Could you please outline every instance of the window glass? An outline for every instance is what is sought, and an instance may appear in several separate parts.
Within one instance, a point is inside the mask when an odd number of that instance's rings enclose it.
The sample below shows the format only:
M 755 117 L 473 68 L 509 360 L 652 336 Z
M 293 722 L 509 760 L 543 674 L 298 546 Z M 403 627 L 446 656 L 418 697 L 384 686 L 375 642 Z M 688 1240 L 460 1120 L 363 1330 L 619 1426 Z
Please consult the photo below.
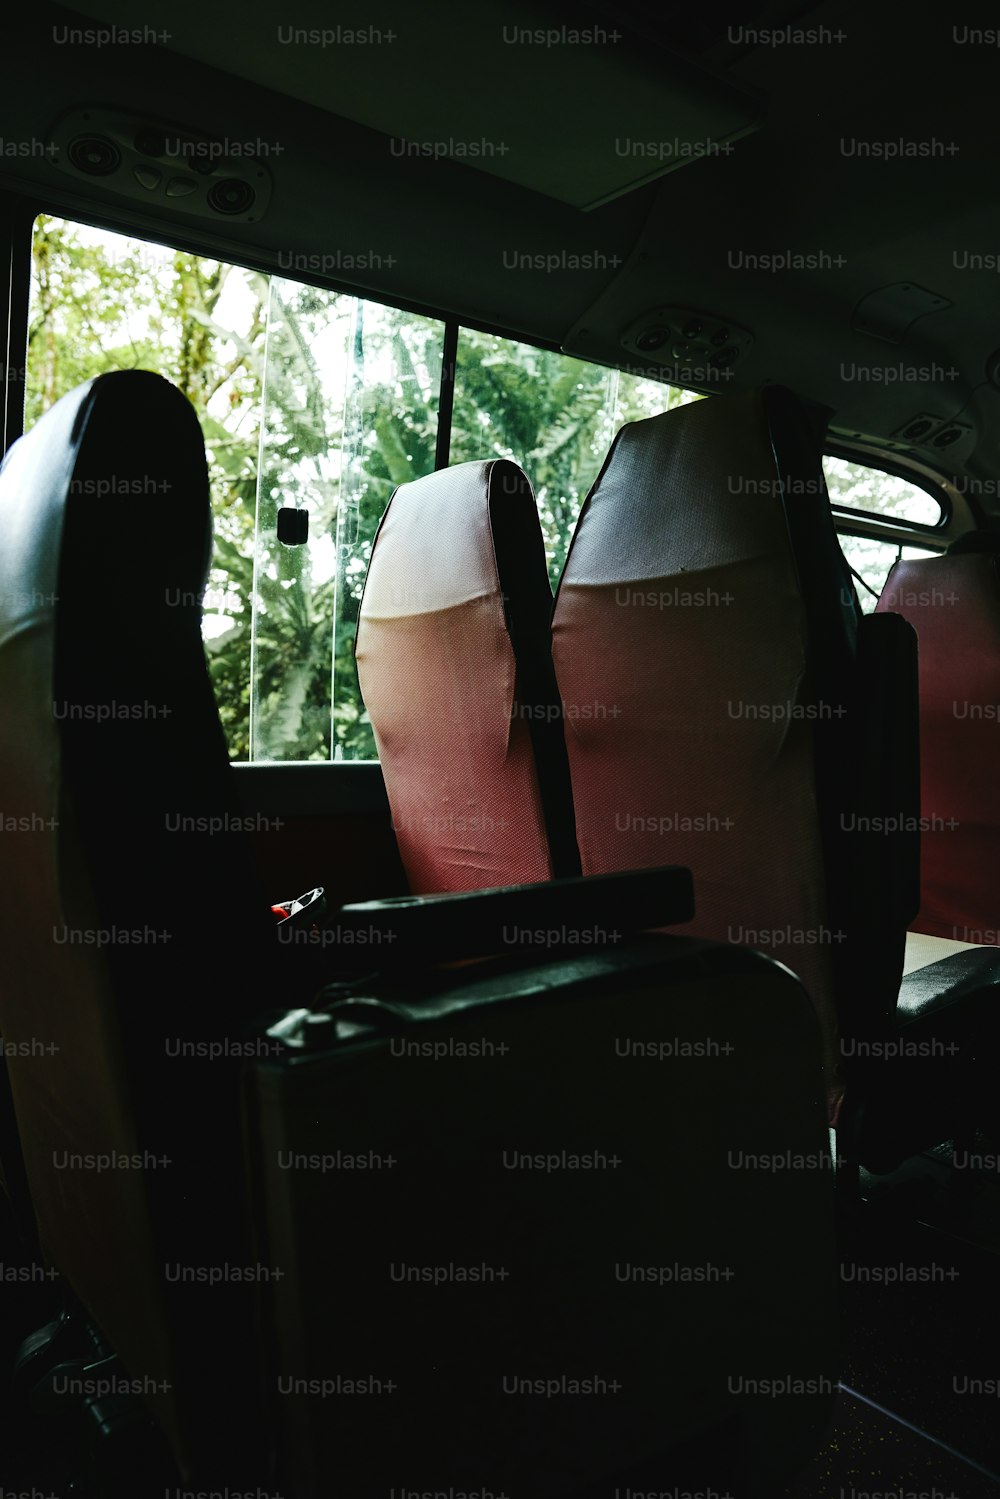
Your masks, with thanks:
M 358 688 L 352 648 L 358 603 L 374 531 L 394 485 L 433 469 L 444 323 L 132 238 L 42 215 L 35 221 L 25 406 L 26 429 L 54 402 L 87 378 L 119 368 L 146 368 L 169 378 L 192 401 L 204 432 L 210 477 L 215 541 L 202 627 L 209 667 L 232 758 L 292 760 L 375 757 L 374 741 Z M 277 512 L 281 506 L 309 511 L 309 540 L 304 546 L 287 546 L 276 539 Z
M 233 759 L 276 760 L 374 759 L 374 740 L 358 687 L 353 651 L 358 606 L 376 527 L 395 485 L 433 470 L 444 341 L 444 322 L 43 214 L 35 221 L 26 390 L 26 427 L 61 396 L 89 377 L 120 368 L 151 369 L 174 382 L 193 404 L 204 432 L 210 477 L 215 540 L 202 624 L 208 664 Z M 458 341 L 450 462 L 505 456 L 524 466 L 535 489 L 552 582 L 557 582 L 580 507 L 618 427 L 699 397 L 638 374 L 619 372 L 508 339 L 463 329 Z M 308 511 L 308 539 L 296 546 L 278 540 L 281 509 Z
M 444 331 L 442 322 L 272 277 L 261 442 L 254 595 L 252 754 L 254 760 L 375 759 L 377 750 L 358 684 L 352 646 L 364 578 L 378 521 L 396 485 L 433 470 Z M 277 537 L 277 515 L 280 508 L 308 510 L 308 542 L 287 546 Z
M 862 511 L 892 519 L 934 526 L 942 521 L 942 508 L 939 500 L 925 489 L 910 480 L 842 458 L 825 455 L 824 467 L 831 504 L 835 507 Z
M 693 393 L 504 338 L 462 328 L 458 342 L 450 457 L 452 464 L 490 457 L 510 458 L 525 469 L 535 490 L 552 586 L 557 583 L 579 511 L 617 429 L 626 421 L 641 419 L 697 397 Z
M 862 610 L 866 613 L 873 612 L 890 570 L 897 560 L 940 555 L 931 549 L 866 537 L 859 537 L 839 533 L 840 545 L 849 564 L 868 587 L 855 579 L 856 590 Z

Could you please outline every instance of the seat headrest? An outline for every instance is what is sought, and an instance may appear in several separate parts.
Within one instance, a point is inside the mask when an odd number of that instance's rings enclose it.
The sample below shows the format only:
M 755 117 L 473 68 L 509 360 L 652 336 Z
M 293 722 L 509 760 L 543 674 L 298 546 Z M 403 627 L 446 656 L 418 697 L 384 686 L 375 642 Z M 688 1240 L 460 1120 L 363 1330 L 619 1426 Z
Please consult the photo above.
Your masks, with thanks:
M 579 871 L 559 702 L 551 658 L 552 596 L 539 517 L 529 481 L 517 464 L 492 458 L 436 472 L 396 488 L 376 535 L 359 612 L 355 649 L 360 685 L 375 735 L 403 863 L 413 891 L 423 893 L 546 879 Z
M 62 398 L 8 452 L 0 469 L 0 508 L 5 538 L 0 554 L 0 644 L 29 623 L 59 611 L 64 633 L 82 617 L 91 635 L 102 620 L 131 632 L 152 603 L 157 609 L 171 600 L 191 606 L 166 617 L 199 618 L 211 551 L 211 512 L 201 431 L 192 405 L 167 380 L 146 371 L 122 371 L 98 376 Z M 171 457 L 153 473 L 147 455 L 154 446 Z
M 784 515 L 793 535 L 804 510 L 819 516 L 835 550 L 818 434 L 798 400 L 783 387 L 770 387 L 738 395 L 707 398 L 621 428 L 581 516 L 566 569 L 575 581 L 621 579 L 724 565 L 759 553 L 764 514 Z M 594 511 L 605 510 L 607 525 L 593 527 Z
M 360 609 L 365 619 L 399 619 L 454 608 L 473 599 L 501 595 L 509 624 L 527 605 L 534 621 L 541 602 L 550 596 L 541 548 L 537 507 L 527 475 L 510 460 L 496 459 L 463 463 L 399 486 L 392 496 L 377 533 Z

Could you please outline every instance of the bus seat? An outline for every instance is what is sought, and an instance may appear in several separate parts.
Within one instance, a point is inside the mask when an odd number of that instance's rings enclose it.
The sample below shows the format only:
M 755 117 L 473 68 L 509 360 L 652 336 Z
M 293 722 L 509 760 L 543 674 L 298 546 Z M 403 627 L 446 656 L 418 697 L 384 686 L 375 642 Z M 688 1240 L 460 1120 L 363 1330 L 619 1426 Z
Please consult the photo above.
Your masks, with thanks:
M 1000 862 L 1000 789 L 996 773 L 1000 706 L 1000 534 L 976 531 L 961 539 L 944 557 L 898 561 L 889 575 L 876 610 L 894 610 L 910 622 L 918 636 L 922 832 L 920 909 L 912 924 L 917 932 L 957 941 L 995 945 L 1000 942 L 997 891 Z
M 658 863 L 669 855 L 693 869 L 697 903 L 694 934 L 760 947 L 801 976 L 821 1018 L 831 1090 L 839 1086 L 836 989 L 844 963 L 846 912 L 836 898 L 840 855 L 836 815 L 846 787 L 821 783 L 822 767 L 847 762 L 848 718 L 862 620 L 829 515 L 817 449 L 791 394 L 776 388 L 728 398 L 715 396 L 622 428 L 582 509 L 558 592 L 553 628 L 557 675 L 566 709 L 578 838 L 585 873 Z M 894 997 L 900 974 L 895 968 L 886 978 Z M 600 704 L 603 711 L 581 712 L 583 703 Z
M 519 467 L 506 459 L 464 463 L 397 487 L 376 534 L 359 614 L 356 653 L 360 684 L 376 739 L 403 864 L 413 893 L 443 893 L 545 880 L 579 872 L 559 700 L 551 662 L 551 594 L 537 509 L 529 481 Z
M 1000 1033 L 990 949 L 953 956 L 903 975 L 907 928 L 918 906 L 919 802 L 916 636 L 896 612 L 862 615 L 833 526 L 821 463 L 821 437 L 789 391 L 775 388 L 700 401 L 622 428 L 581 513 L 557 597 L 553 628 L 555 664 L 568 724 L 567 741 L 584 874 L 677 861 L 692 870 L 696 896 L 695 935 L 759 947 L 798 973 L 819 1013 L 825 1041 L 829 1112 L 836 1122 L 846 1081 L 849 1106 L 841 1124 L 850 1159 L 880 1173 L 976 1121 L 995 1127 L 991 1073 Z
M 246 1452 L 251 1476 L 255 1398 L 252 1287 L 215 1286 L 209 1299 L 171 1273 L 172 1266 L 251 1263 L 251 1238 L 242 1188 L 239 1071 L 231 1041 L 276 987 L 270 962 L 277 949 L 273 916 L 254 882 L 243 834 L 212 836 L 220 816 L 241 814 L 201 639 L 201 605 L 211 549 L 211 514 L 203 438 L 191 404 L 159 375 L 133 371 L 103 375 L 62 398 L 8 453 L 0 473 L 0 775 L 7 809 L 27 830 L 0 845 L 0 940 L 5 958 L 0 1021 L 41 1249 L 141 1386 L 184 1471 L 204 1470 L 205 1448 Z
M 623 1206 L 656 1192 L 659 1217 L 607 1214 L 599 1251 L 644 1250 L 660 1220 L 692 1264 L 731 1244 L 739 1267 L 707 1314 L 734 1358 L 700 1354 L 698 1389 L 673 1351 L 671 1328 L 690 1341 L 707 1316 L 659 1296 L 665 1341 L 650 1342 L 642 1295 L 631 1298 L 625 1353 L 641 1338 L 668 1402 L 636 1392 L 645 1431 L 575 1416 L 612 1461 L 608 1431 L 624 1452 L 703 1435 L 706 1423 L 738 1415 L 748 1463 L 784 1468 L 815 1449 L 833 1390 L 831 1176 L 824 1163 L 818 1035 L 801 987 L 769 962 L 662 938 L 646 985 L 629 982 L 637 949 L 532 966 L 513 984 L 496 972 L 444 978 L 458 1024 L 496 1027 L 498 1061 L 433 1079 L 408 1066 L 398 1087 L 392 1040 L 380 1036 L 373 1089 L 363 1034 L 341 1068 L 342 1036 L 330 1008 L 313 1016 L 335 1048 L 300 1056 L 290 1040 L 306 997 L 280 981 L 276 931 L 243 835 L 210 832 L 227 813 L 243 827 L 202 645 L 200 604 L 210 555 L 210 506 L 203 440 L 190 404 L 159 376 L 129 372 L 99 377 L 62 399 L 12 449 L 0 470 L 0 769 L 8 810 L 31 821 L 31 838 L 0 844 L 0 938 L 6 959 L 0 1016 L 40 1243 L 169 1435 L 180 1478 L 201 1490 L 253 1490 L 288 1466 L 330 1462 L 319 1487 L 287 1488 L 302 1496 L 342 1486 L 344 1447 L 359 1455 L 361 1481 L 395 1472 L 399 1438 L 371 1401 L 378 1457 L 325 1401 L 322 1427 L 288 1450 L 284 1435 L 302 1416 L 282 1387 L 305 1356 L 344 1358 L 344 1315 L 369 1352 L 415 1325 L 386 1314 L 384 1265 L 357 1257 L 394 1201 L 373 1172 L 286 1170 L 287 1145 L 332 1152 L 375 1118 L 418 1166 L 391 1173 L 412 1253 L 495 1222 L 533 1274 L 520 1279 L 519 1315 L 508 1315 L 506 1286 L 475 1315 L 440 1318 L 424 1294 L 411 1298 L 418 1324 L 488 1354 L 492 1338 L 512 1328 L 512 1352 L 531 1346 L 538 1320 L 525 1314 L 552 1283 L 564 1303 L 548 1334 L 590 1368 L 585 1308 L 594 1282 L 589 1262 L 570 1279 L 548 1239 L 522 1226 L 555 1222 L 550 1184 L 529 1170 L 508 1175 L 497 1156 L 497 1118 L 530 1143 L 583 1101 L 609 1150 L 630 1127 L 635 1155 L 612 1185 Z M 630 1010 L 642 1036 L 696 1039 L 730 1017 L 737 1034 L 709 1082 L 679 1062 L 664 1106 L 660 1065 L 611 1061 L 625 990 L 639 990 L 643 1008 Z M 731 1370 L 757 1371 L 764 1356 L 778 1369 L 823 1376 L 816 1399 L 728 1398 Z M 404 1408 L 418 1443 L 432 1427 L 415 1421 L 433 1383 L 419 1378 L 434 1344 L 401 1340 L 419 1396 Z M 526 1438 L 502 1452 L 542 1494 L 570 1493 L 560 1471 L 539 1484 Z M 594 1208 L 572 1179 L 570 1241 L 579 1258 Z M 445 1457 L 464 1473 L 452 1407 L 436 1400 Z M 756 1163 L 787 1149 L 804 1163 L 759 1184 Z M 502 1440 L 509 1402 L 491 1388 L 481 1406 Z M 548 1415 L 524 1400 L 531 1435 L 553 1441 Z M 433 986 L 414 1016 L 431 1027 L 444 1002 Z M 442 1211 L 413 1213 L 414 1192 L 432 1184 Z M 292 1029 L 261 1020 L 262 1011 L 291 1003 Z M 620 1328 L 603 1313 L 597 1332 L 614 1346 Z M 360 1084 L 369 1118 L 344 1103 Z M 373 1014 L 368 974 L 354 1003 Z M 525 1039 L 506 1060 L 505 1024 Z M 760 1074 L 769 1094 L 760 1107 L 748 1106 Z M 751 1155 L 745 1171 L 732 1163 L 734 1145 Z M 458 1394 L 476 1394 L 463 1366 Z M 623 1293 L 608 1280 L 608 1307 Z

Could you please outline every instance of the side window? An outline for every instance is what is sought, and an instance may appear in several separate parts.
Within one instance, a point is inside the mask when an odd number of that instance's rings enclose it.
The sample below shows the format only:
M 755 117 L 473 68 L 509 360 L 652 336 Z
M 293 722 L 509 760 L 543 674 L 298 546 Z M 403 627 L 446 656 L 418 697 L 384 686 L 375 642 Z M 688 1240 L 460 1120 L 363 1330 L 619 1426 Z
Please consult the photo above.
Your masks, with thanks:
M 824 470 L 832 507 L 836 510 L 856 511 L 898 522 L 907 522 L 925 526 L 938 526 L 943 520 L 942 504 L 933 493 L 909 479 L 832 455 L 825 455 Z
M 849 564 L 856 574 L 857 591 L 862 611 L 873 612 L 890 570 L 897 560 L 938 555 L 938 549 L 900 542 L 894 539 L 861 535 L 851 531 L 851 512 L 861 513 L 866 518 L 929 527 L 940 525 L 943 518 L 942 504 L 931 492 L 908 479 L 838 457 L 825 455 L 824 469 L 841 547 Z
M 697 397 L 693 393 L 501 337 L 462 328 L 458 340 L 450 461 L 456 463 L 494 456 L 507 457 L 523 466 L 534 487 L 553 586 L 559 578 L 579 510 L 617 429 L 625 422 L 641 419 Z
M 868 537 L 857 537 L 840 532 L 838 537 L 847 562 L 864 583 L 855 579 L 858 597 L 863 613 L 873 612 L 892 566 L 899 560 L 940 555 L 935 550 L 911 545 L 901 545 Z
M 374 759 L 377 751 L 358 685 L 352 646 L 364 578 L 378 521 L 396 485 L 430 472 L 434 466 L 444 333 L 442 322 L 274 277 L 270 289 L 256 530 L 251 731 L 253 760 Z M 277 513 L 282 506 L 309 510 L 309 538 L 303 546 L 285 546 L 277 537 Z
M 433 471 L 446 329 L 443 321 L 42 214 L 34 226 L 25 426 L 83 380 L 116 368 L 145 368 L 171 379 L 192 402 L 205 432 L 216 543 L 204 602 L 203 632 L 209 668 L 233 759 L 260 761 L 375 759 L 376 747 L 358 687 L 352 644 L 364 578 L 378 522 L 396 484 Z M 618 426 L 698 398 L 693 392 L 463 327 L 458 335 L 449 462 L 504 455 L 523 465 L 534 485 L 553 584 L 560 574 L 579 509 Z M 300 546 L 278 541 L 278 514 L 283 508 L 308 511 L 308 537 Z
M 208 663 L 232 758 L 245 760 L 374 759 L 374 742 L 358 689 L 351 642 L 373 531 L 395 484 L 433 469 L 444 323 L 49 216 L 38 216 L 34 230 L 25 414 L 26 429 L 53 403 L 82 381 L 110 370 L 135 367 L 155 371 L 174 382 L 193 404 L 205 433 L 216 543 L 205 598 L 203 631 Z M 276 538 L 277 510 L 284 506 L 309 510 L 309 540 L 301 547 L 287 547 Z

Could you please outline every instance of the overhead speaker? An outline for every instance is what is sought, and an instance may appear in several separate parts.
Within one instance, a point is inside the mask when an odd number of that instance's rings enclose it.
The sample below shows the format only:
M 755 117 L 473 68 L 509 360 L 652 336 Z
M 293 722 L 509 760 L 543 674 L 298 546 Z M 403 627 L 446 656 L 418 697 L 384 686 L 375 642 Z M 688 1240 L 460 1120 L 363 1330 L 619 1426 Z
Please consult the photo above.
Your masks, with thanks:
M 227 178 L 214 183 L 208 192 L 207 199 L 210 206 L 219 213 L 231 216 L 244 214 L 253 206 L 256 196 L 253 187 L 245 181 L 238 178 Z
M 229 154 L 227 144 L 190 127 L 97 104 L 72 107 L 54 122 L 49 132 L 49 161 L 54 169 L 90 183 L 90 192 L 124 198 L 146 215 L 195 217 L 217 224 L 221 215 L 231 222 L 257 223 L 267 211 L 273 186 L 270 170 L 261 158 L 239 151 Z
M 974 430 L 971 425 L 924 411 L 916 414 L 900 427 L 892 432 L 891 436 L 909 445 L 932 447 L 940 449 L 961 441 L 972 435 Z
M 92 176 L 102 177 L 114 173 L 121 163 L 121 152 L 115 142 L 104 136 L 93 134 L 82 134 L 74 137 L 68 144 L 67 155 L 72 165 L 78 170 Z
M 938 425 L 939 419 L 926 415 L 921 415 L 899 430 L 898 435 L 911 442 L 919 442 L 926 438 Z

